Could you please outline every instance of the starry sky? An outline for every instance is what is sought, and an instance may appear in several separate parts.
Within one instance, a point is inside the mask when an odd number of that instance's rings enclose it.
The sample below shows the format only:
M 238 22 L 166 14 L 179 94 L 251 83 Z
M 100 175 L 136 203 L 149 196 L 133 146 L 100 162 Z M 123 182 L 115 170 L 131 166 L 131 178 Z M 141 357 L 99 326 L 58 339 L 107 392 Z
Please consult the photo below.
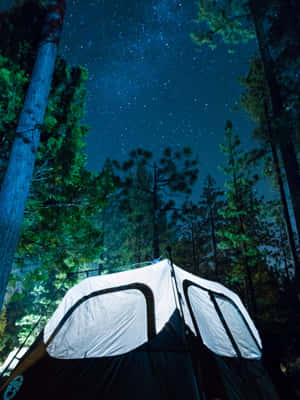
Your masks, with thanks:
M 209 171 L 221 185 L 225 176 L 217 168 L 224 160 L 217 146 L 223 140 L 225 120 L 232 119 L 235 132 L 239 134 L 245 147 L 254 146 L 251 137 L 253 125 L 243 112 L 233 111 L 241 91 L 237 78 L 247 73 L 249 58 L 255 49 L 255 42 L 238 47 L 234 54 L 229 54 L 227 46 L 221 45 L 214 51 L 196 46 L 189 37 L 190 33 L 197 27 L 193 21 L 197 12 L 196 2 L 191 0 L 67 0 L 68 6 L 60 48 L 60 53 L 69 63 L 84 65 L 89 71 L 89 80 L 87 86 L 87 102 L 85 122 L 91 127 L 87 140 L 88 168 L 92 170 L 100 170 L 106 157 L 121 160 L 126 159 L 129 151 L 137 147 L 143 147 L 158 154 L 167 146 L 177 149 L 187 146 L 191 146 L 195 154 L 199 155 L 201 180 Z M 0 0 L 3 9 L 12 6 L 13 0 Z

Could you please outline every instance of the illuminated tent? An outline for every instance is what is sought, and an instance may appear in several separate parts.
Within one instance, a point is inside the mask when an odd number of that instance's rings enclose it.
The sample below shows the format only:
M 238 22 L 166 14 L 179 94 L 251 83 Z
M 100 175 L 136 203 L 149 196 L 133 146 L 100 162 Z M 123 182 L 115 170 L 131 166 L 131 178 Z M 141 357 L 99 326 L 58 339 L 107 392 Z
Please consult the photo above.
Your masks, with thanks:
M 38 339 L 22 359 L 10 377 L 11 384 L 19 387 L 14 399 L 73 399 L 101 399 L 105 400 L 124 399 L 138 400 L 197 399 L 278 399 L 261 363 L 262 346 L 259 334 L 250 317 L 238 296 L 220 284 L 199 278 L 165 260 L 150 266 L 113 274 L 87 278 L 68 291 Z M 7 395 L 13 389 L 6 387 Z M 16 382 L 11 381 L 20 375 Z

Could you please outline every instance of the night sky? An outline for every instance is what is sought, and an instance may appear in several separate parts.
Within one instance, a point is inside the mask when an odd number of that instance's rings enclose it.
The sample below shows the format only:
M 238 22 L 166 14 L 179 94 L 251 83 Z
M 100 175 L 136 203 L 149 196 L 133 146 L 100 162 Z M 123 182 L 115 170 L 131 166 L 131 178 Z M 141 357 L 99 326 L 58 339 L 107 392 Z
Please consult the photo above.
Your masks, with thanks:
M 210 172 L 221 185 L 224 179 L 223 173 L 216 168 L 224 160 L 218 149 L 218 144 L 223 141 L 225 119 L 232 119 L 235 132 L 239 134 L 245 146 L 254 146 L 251 137 L 253 125 L 242 112 L 232 111 L 241 91 L 237 78 L 247 73 L 249 58 L 255 49 L 254 43 L 237 47 L 235 54 L 228 54 L 226 46 L 219 46 L 215 51 L 205 48 L 200 48 L 193 43 L 189 35 L 196 27 L 193 21 L 197 12 L 196 2 L 191 0 L 67 0 L 68 7 L 60 49 L 60 53 L 70 64 L 80 64 L 88 67 L 89 73 L 86 122 L 91 127 L 87 142 L 88 168 L 94 170 L 99 170 L 107 157 L 121 160 L 126 158 L 130 150 L 137 147 L 143 147 L 156 153 L 168 146 L 178 149 L 184 146 L 191 146 L 200 159 L 201 178 Z M 13 0 L 0 0 L 3 8 L 12 6 Z

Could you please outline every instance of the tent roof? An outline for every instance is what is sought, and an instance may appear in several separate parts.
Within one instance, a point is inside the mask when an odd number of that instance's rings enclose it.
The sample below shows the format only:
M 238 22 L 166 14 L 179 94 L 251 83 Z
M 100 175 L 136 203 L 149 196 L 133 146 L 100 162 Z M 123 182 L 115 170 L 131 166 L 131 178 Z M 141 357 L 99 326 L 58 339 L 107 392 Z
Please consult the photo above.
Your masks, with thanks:
M 177 279 L 180 301 L 176 292 L 169 260 L 165 260 L 143 268 L 85 279 L 68 291 L 61 303 L 47 324 L 44 331 L 44 341 L 51 357 L 66 359 L 104 357 L 120 355 L 135 349 L 151 339 L 160 332 L 169 320 L 181 301 L 186 325 L 197 335 L 201 335 L 203 342 L 211 351 L 223 356 L 256 359 L 261 358 L 261 339 L 250 317 L 238 296 L 221 284 L 203 279 L 174 266 L 175 275 Z

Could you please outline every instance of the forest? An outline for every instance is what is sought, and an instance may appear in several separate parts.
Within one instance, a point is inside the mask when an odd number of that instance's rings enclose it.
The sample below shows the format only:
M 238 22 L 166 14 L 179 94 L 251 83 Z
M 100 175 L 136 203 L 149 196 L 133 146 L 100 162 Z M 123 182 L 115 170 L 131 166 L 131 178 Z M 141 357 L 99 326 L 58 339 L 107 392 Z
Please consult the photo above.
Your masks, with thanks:
M 174 263 L 201 277 L 222 283 L 240 296 L 261 334 L 267 353 L 266 362 L 281 383 L 292 390 L 295 398 L 300 398 L 300 259 L 299 244 L 300 224 L 300 4 L 298 0 L 202 0 L 197 3 L 196 30 L 190 29 L 190 39 L 195 47 L 217 50 L 219 46 L 228 45 L 230 53 L 254 39 L 258 46 L 248 62 L 248 73 L 242 77 L 236 77 L 242 90 L 237 105 L 254 124 L 253 137 L 256 147 L 246 150 L 243 141 L 243 135 L 229 118 L 224 120 L 223 140 L 218 145 L 225 162 L 200 178 L 201 160 L 195 150 L 184 145 L 178 148 L 167 146 L 157 154 L 142 146 L 128 152 L 125 159 L 105 157 L 106 161 L 99 171 L 92 171 L 87 168 L 86 140 L 90 130 L 84 121 L 89 70 L 81 65 L 71 65 L 57 52 L 66 3 L 62 0 L 50 1 L 28 0 L 15 2 L 14 6 L 0 13 L 0 273 L 0 364 L 4 362 L 10 352 L 24 344 L 31 345 L 69 288 L 87 276 L 116 272 L 140 267 L 154 260 L 168 258 L 167 246 L 171 246 Z M 272 186 L 272 195 L 267 198 L 258 187 L 266 182 Z M 222 170 L 225 184 L 219 186 L 214 176 L 217 170 Z

